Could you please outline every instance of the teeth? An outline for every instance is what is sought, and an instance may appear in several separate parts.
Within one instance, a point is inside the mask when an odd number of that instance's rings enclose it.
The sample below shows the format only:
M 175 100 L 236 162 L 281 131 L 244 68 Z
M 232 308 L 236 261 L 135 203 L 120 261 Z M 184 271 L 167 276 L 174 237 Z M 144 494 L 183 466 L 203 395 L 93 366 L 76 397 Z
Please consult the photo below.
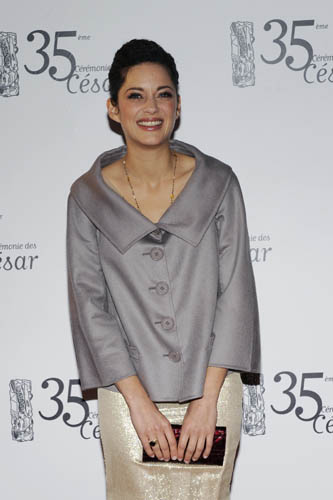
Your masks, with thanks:
M 141 125 L 148 126 L 156 126 L 161 124 L 162 122 L 161 120 L 157 120 L 155 121 L 143 121 L 137 122 Z

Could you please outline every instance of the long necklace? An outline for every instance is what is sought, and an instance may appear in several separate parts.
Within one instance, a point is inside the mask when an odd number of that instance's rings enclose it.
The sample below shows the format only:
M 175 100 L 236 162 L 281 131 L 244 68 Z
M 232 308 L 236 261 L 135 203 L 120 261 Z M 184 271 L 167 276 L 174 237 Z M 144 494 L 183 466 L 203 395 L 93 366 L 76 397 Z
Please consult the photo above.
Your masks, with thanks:
M 140 212 L 142 213 L 142 212 L 140 208 L 130 179 L 126 165 L 126 160 L 124 159 L 123 158 L 122 163 L 124 167 L 125 173 L 127 177 L 132 193 L 132 195 L 135 201 L 137 207 Z M 174 191 L 175 177 L 177 161 L 177 155 L 176 153 L 172 153 L 175 159 L 174 166 L 173 176 L 172 185 L 172 191 L 170 197 L 170 205 L 173 203 L 174 199 Z

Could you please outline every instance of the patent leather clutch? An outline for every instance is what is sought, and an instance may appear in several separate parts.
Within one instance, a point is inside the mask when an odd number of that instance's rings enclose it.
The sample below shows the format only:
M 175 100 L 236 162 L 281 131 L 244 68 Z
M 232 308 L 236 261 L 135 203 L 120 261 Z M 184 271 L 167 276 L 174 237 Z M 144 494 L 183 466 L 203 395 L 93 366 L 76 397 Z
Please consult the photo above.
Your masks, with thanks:
M 226 440 L 226 427 L 222 426 L 216 426 L 214 435 L 213 444 L 211 451 L 209 455 L 205 460 L 202 455 L 202 453 L 198 460 L 189 462 L 192 465 L 217 465 L 222 466 L 224 460 Z M 146 454 L 145 450 L 143 448 L 143 453 L 142 462 L 156 462 L 163 463 L 163 461 L 160 461 L 156 456 L 152 457 Z M 179 424 L 171 424 L 177 443 L 180 437 L 181 425 Z M 185 462 L 178 462 L 183 464 Z M 178 463 L 175 460 L 174 463 Z M 170 462 L 174 461 L 170 460 Z

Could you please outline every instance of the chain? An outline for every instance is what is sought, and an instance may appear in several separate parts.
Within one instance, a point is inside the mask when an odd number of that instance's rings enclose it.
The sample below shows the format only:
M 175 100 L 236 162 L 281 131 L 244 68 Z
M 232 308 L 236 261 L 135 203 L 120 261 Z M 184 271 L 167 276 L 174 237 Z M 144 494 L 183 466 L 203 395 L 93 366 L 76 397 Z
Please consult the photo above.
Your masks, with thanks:
M 130 179 L 126 165 L 126 161 L 124 158 L 122 161 L 127 179 L 131 189 L 133 198 L 134 198 L 137 207 L 140 212 L 142 212 L 140 208 L 135 194 L 134 189 L 130 180 Z M 173 176 L 172 185 L 172 191 L 170 197 L 170 206 L 174 201 L 174 193 L 175 175 L 176 171 L 177 161 L 178 158 L 176 153 L 172 153 L 175 159 L 174 166 Z

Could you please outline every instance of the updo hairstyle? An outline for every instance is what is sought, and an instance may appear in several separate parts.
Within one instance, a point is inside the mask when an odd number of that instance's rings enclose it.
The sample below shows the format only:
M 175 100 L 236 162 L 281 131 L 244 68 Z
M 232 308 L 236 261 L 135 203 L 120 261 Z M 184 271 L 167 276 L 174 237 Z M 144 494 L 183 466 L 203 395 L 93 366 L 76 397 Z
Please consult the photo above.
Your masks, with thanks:
M 132 39 L 121 47 L 115 54 L 108 76 L 110 87 L 110 94 L 112 105 L 118 105 L 118 93 L 126 78 L 128 70 L 133 66 L 147 62 L 160 64 L 166 69 L 174 85 L 178 97 L 179 76 L 174 59 L 174 58 L 155 42 L 147 39 Z

